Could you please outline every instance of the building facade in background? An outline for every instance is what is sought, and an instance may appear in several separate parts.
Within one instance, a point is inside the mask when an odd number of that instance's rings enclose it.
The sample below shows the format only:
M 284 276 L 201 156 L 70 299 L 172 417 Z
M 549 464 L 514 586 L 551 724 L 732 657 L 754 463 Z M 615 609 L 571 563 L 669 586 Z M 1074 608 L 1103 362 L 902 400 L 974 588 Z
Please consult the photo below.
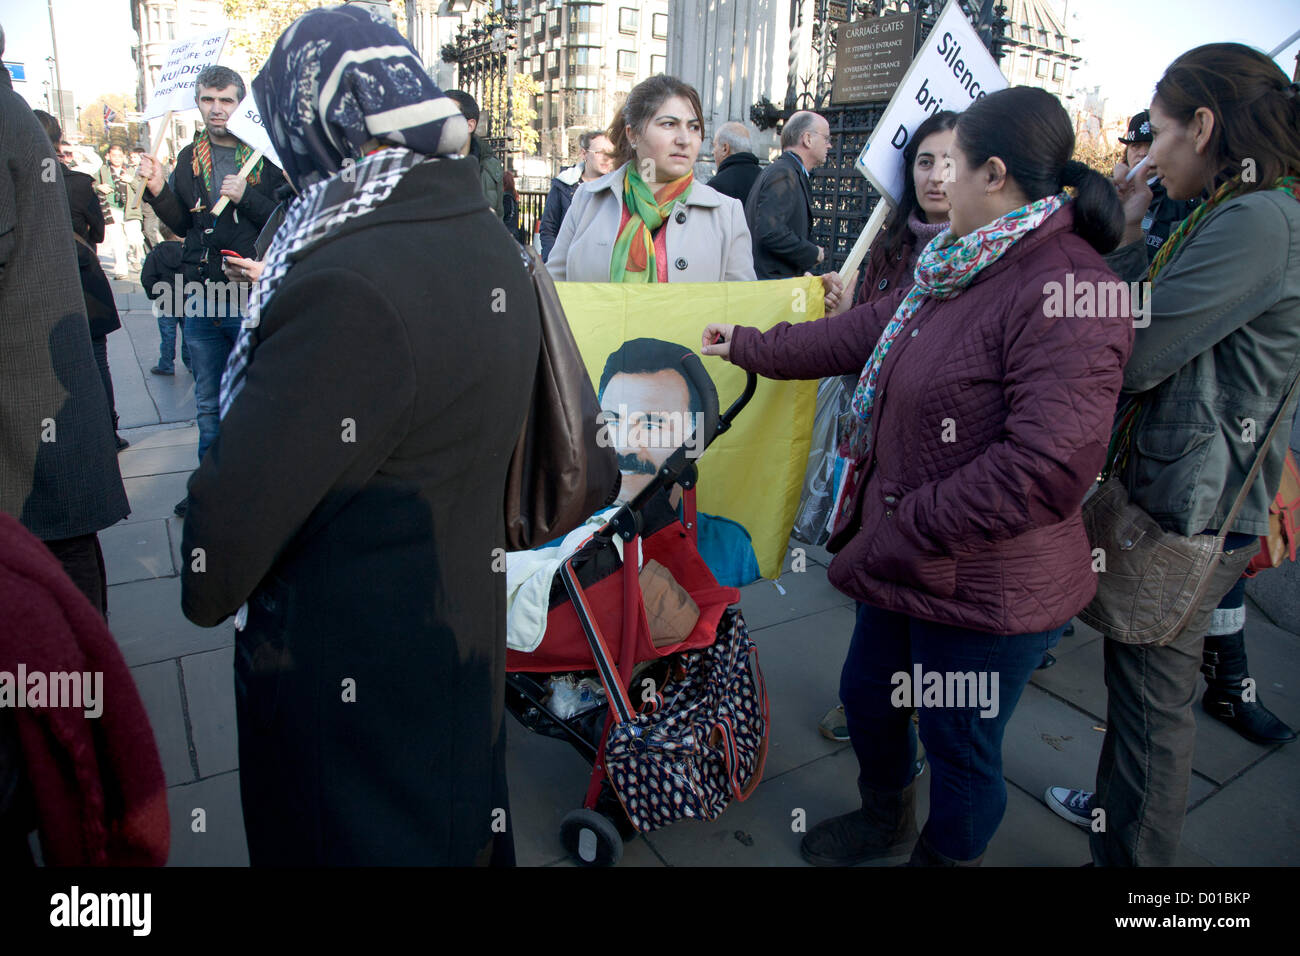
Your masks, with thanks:
M 1049 0 L 1002 0 L 1006 7 L 1005 17 L 1006 25 L 1002 42 L 1004 53 L 1000 66 L 1011 85 L 1025 85 L 1041 88 L 1056 95 L 1071 113 L 1075 96 L 1072 84 L 1074 71 L 1081 65 L 1082 58 L 1076 51 L 1079 40 L 1070 36 L 1066 25 L 1068 4 L 1060 9 Z

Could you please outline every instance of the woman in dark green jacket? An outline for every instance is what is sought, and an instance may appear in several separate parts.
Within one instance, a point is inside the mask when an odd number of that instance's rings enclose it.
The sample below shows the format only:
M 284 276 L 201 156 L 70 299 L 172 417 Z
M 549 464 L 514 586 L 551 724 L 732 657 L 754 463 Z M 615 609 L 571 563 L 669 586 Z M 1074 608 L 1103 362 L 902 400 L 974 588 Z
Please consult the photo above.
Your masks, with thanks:
M 1157 85 L 1151 107 L 1153 140 L 1148 163 L 1173 199 L 1208 197 L 1171 235 L 1147 270 L 1140 223 L 1151 194 L 1141 179 L 1126 183 L 1122 164 L 1116 177 L 1128 222 L 1126 244 L 1111 256 L 1111 266 L 1126 280 L 1149 279 L 1151 284 L 1123 381 L 1134 415 L 1120 417 L 1131 450 L 1118 469 L 1131 498 L 1167 530 L 1185 535 L 1219 532 L 1269 427 L 1279 415 L 1289 423 L 1295 407 L 1281 407 L 1300 370 L 1300 91 L 1264 53 L 1239 44 L 1217 43 L 1195 48 L 1173 62 Z M 1245 667 L 1236 616 L 1218 613 L 1269 528 L 1268 507 L 1278 487 L 1286 448 L 1285 429 L 1268 451 L 1261 473 L 1227 535 L 1226 553 L 1208 594 L 1182 633 L 1163 647 L 1105 641 L 1108 726 L 1099 766 L 1092 816 L 1103 809 L 1105 828 L 1091 834 L 1093 859 L 1099 866 L 1173 865 L 1185 812 L 1195 734 L 1193 703 L 1207 633 L 1220 670 Z

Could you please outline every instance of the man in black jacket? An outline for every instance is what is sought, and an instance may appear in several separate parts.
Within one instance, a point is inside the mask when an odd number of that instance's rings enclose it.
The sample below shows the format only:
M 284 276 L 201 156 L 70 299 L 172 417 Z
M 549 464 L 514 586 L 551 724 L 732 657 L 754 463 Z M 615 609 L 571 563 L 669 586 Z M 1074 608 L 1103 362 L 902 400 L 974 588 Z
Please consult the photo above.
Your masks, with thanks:
M 732 121 L 724 124 L 716 131 L 713 143 L 713 153 L 717 168 L 717 172 L 708 184 L 713 189 L 739 200 L 742 204 L 746 203 L 749 194 L 761 171 L 758 159 L 752 150 L 749 132 L 742 123 Z
M 231 250 L 246 258 L 255 258 L 254 245 L 261 229 L 276 207 L 275 191 L 285 182 L 279 169 L 263 158 L 245 178 L 237 173 L 252 151 L 227 130 L 228 119 L 245 94 L 245 83 L 237 73 L 223 66 L 208 66 L 196 78 L 195 99 L 205 124 L 192 144 L 180 150 L 170 184 L 164 181 L 161 165 L 152 156 L 141 159 L 141 173 L 147 180 L 146 199 L 163 223 L 183 239 L 182 273 L 185 279 L 185 336 L 194 366 L 200 462 L 218 432 L 220 379 L 243 320 L 250 284 L 227 280 L 222 270 L 222 250 Z M 212 210 L 224 198 L 229 202 L 215 218 Z M 177 504 L 175 513 L 184 516 L 188 499 Z
M 825 259 L 825 251 L 809 240 L 812 220 L 810 178 L 811 170 L 825 163 L 830 143 L 829 124 L 821 115 L 799 110 L 788 119 L 781 134 L 782 155 L 765 169 L 754 184 L 746 203 L 746 216 L 752 237 L 755 272 L 758 279 L 789 278 L 804 274 Z
M 581 182 L 591 182 L 614 170 L 614 156 L 612 144 L 603 131 L 589 131 L 582 134 L 579 139 L 581 151 L 579 164 L 564 170 L 552 180 L 550 190 L 546 200 L 540 226 L 541 255 L 544 261 L 548 258 L 574 194 Z

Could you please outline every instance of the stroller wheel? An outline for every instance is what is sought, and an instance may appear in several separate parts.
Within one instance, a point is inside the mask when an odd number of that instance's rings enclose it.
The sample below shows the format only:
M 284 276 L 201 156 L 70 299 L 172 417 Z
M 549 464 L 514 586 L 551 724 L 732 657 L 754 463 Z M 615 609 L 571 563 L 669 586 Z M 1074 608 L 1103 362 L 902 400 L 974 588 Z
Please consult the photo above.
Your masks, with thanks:
M 560 839 L 566 850 L 583 866 L 613 866 L 619 862 L 623 854 L 623 840 L 614 824 L 606 817 L 592 810 L 582 808 L 570 812 L 564 818 L 560 827 Z

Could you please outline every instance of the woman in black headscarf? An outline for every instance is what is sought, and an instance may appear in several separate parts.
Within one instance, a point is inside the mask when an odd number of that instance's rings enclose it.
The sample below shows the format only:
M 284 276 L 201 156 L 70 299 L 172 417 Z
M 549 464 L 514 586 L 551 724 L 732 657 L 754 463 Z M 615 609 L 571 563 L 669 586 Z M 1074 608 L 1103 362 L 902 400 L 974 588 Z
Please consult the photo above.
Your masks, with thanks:
M 469 131 L 456 106 L 434 86 L 408 44 L 391 27 L 352 6 L 307 12 L 285 31 L 252 88 L 287 177 L 298 192 L 271 246 L 221 387 L 222 430 L 192 480 L 184 540 L 183 610 L 194 622 L 211 627 L 237 611 L 235 669 L 242 802 L 252 864 L 470 864 L 513 862 L 504 766 L 504 577 L 493 572 L 493 549 L 504 547 L 503 501 L 507 463 L 524 418 L 538 353 L 539 321 L 535 297 L 520 254 L 484 202 L 474 165 L 456 159 Z

